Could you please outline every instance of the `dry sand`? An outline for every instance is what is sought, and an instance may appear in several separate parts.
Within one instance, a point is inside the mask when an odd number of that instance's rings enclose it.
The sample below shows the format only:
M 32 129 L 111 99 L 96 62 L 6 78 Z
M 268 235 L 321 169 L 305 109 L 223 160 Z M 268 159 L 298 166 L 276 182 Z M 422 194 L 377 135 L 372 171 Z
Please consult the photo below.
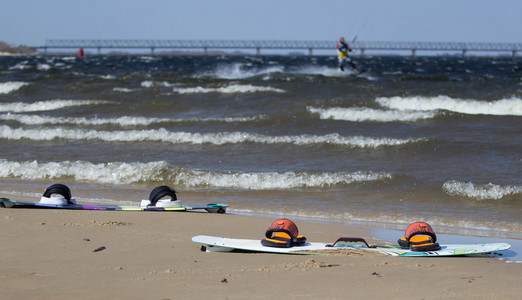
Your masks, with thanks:
M 3 284 L 0 299 L 299 299 L 522 299 L 522 264 L 506 263 L 495 258 L 473 257 L 433 258 L 404 258 L 368 253 L 355 252 L 342 256 L 292 255 L 237 253 L 208 253 L 200 251 L 200 246 L 191 241 L 191 237 L 199 234 L 241 238 L 262 239 L 271 219 L 230 214 L 217 214 L 190 212 L 141 212 L 83 211 L 36 209 L 0 209 L 1 239 L 0 277 Z M 298 221 L 299 231 L 313 242 L 331 242 L 340 236 L 368 236 L 364 229 L 350 226 L 307 223 Z

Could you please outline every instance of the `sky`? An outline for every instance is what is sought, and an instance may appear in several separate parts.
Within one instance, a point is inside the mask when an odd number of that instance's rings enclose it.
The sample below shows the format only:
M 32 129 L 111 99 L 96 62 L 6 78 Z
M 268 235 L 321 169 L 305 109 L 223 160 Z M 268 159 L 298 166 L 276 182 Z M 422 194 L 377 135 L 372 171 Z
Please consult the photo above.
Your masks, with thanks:
M 522 0 L 440 0 L 436 1 L 422 0 L 251 0 L 91 0 L 3 0 L 0 7 L 0 40 L 11 45 L 44 46 L 46 39 L 158 39 L 275 40 L 337 40 L 341 35 L 351 40 L 356 36 L 358 41 L 464 42 L 522 43 Z

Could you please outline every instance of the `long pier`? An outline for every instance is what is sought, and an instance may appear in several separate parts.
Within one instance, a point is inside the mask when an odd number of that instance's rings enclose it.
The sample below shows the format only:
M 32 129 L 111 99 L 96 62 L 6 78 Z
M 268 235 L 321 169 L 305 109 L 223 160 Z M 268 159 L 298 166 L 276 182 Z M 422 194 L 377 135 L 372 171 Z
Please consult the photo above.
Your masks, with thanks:
M 308 55 L 313 55 L 313 50 L 335 50 L 336 41 L 309 41 L 275 40 L 169 40 L 125 39 L 48 39 L 44 46 L 31 47 L 37 49 L 43 49 L 45 54 L 50 49 L 95 48 L 101 55 L 101 49 L 150 49 L 153 56 L 156 49 L 202 49 L 204 53 L 208 53 L 209 49 L 254 49 L 259 56 L 262 49 L 293 50 L 308 50 Z M 390 42 L 358 41 L 350 44 L 351 48 L 363 56 L 369 51 L 410 51 L 412 56 L 416 56 L 418 51 L 435 52 L 460 52 L 464 56 L 469 52 L 496 52 L 511 53 L 512 57 L 517 57 L 517 52 L 522 51 L 522 43 L 477 43 L 455 42 Z

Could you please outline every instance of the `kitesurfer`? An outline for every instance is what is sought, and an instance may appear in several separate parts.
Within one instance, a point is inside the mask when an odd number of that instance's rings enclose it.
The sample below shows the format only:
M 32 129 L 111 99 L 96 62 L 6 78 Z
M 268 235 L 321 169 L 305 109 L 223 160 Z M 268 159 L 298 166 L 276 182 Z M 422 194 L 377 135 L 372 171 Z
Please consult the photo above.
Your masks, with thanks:
M 348 52 L 352 52 L 352 50 L 349 46 L 345 41 L 344 37 L 339 37 L 339 42 L 336 46 L 338 50 L 338 59 L 339 67 L 341 71 L 344 71 L 344 66 L 345 64 L 349 64 L 352 68 L 354 72 L 358 72 L 357 68 L 348 55 Z

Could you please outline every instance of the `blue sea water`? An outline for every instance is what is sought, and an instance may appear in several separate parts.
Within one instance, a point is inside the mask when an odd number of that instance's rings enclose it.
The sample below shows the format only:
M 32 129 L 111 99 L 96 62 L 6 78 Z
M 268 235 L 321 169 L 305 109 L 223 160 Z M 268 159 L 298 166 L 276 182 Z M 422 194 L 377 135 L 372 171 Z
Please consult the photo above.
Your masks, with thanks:
M 117 203 L 140 202 L 156 186 L 165 184 L 176 188 L 179 198 L 187 204 L 228 203 L 231 212 L 299 217 L 337 223 L 352 223 L 402 230 L 413 221 L 428 221 L 438 232 L 468 234 L 490 237 L 522 239 L 522 60 L 509 57 L 427 57 L 371 56 L 354 57 L 357 65 L 367 71 L 360 75 L 338 70 L 335 57 L 315 56 L 88 56 L 82 59 L 70 56 L 0 57 L 0 174 L 3 190 L 0 196 L 13 198 L 17 195 L 39 196 L 44 188 L 56 182 L 67 184 L 79 201 Z

